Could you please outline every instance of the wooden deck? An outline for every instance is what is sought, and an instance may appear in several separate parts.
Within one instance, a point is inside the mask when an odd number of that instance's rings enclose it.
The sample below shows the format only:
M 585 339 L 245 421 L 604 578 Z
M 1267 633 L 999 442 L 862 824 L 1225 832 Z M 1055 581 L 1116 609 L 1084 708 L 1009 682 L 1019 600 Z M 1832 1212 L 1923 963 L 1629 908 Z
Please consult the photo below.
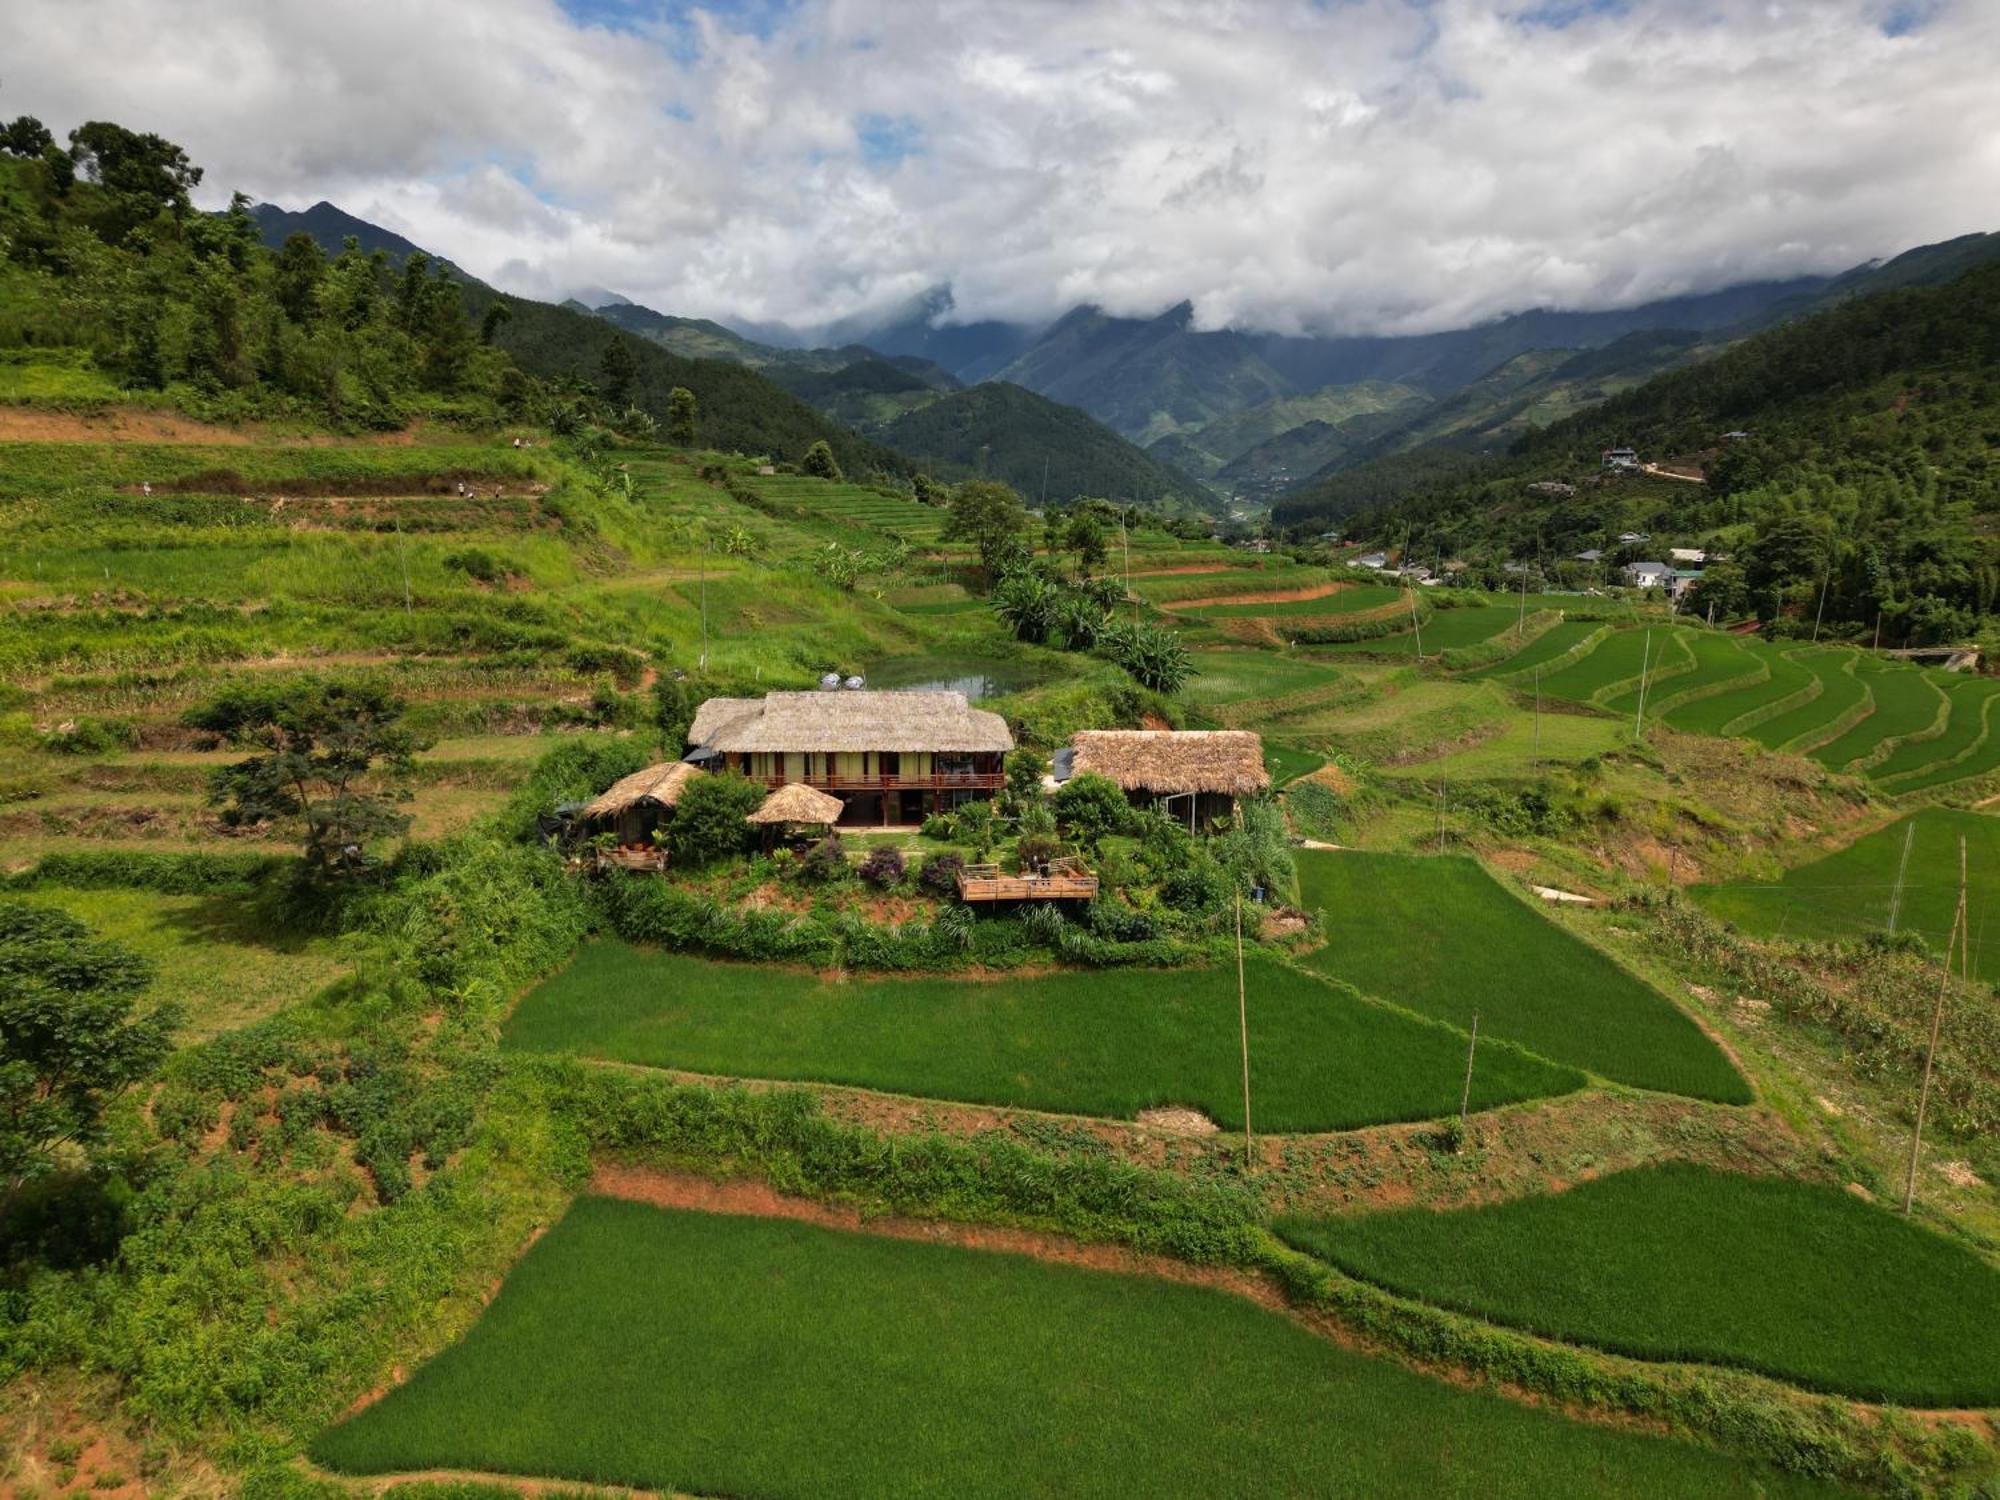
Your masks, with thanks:
M 968 902 L 1075 900 L 1092 900 L 1099 894 L 1099 878 L 1073 861 L 1058 861 L 1045 872 L 1010 876 L 994 865 L 967 866 L 957 877 L 959 899 Z

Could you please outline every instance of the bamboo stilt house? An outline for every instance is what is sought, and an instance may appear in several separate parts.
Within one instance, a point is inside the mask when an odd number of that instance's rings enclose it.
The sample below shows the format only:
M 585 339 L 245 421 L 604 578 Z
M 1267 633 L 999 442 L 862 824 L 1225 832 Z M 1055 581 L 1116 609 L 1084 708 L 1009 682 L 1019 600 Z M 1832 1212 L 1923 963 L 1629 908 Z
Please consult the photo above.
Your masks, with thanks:
M 761 699 L 714 698 L 702 703 L 689 730 L 690 760 L 709 768 L 736 770 L 774 789 L 800 783 L 836 797 L 844 804 L 839 822 L 852 825 L 913 824 L 968 799 L 989 797 L 1005 783 L 1003 756 L 1014 747 L 1011 734 L 1000 715 L 970 707 L 964 695 L 956 692 L 850 690 L 770 693 Z
M 662 823 L 688 781 L 702 773 L 699 768 L 684 762 L 658 763 L 622 778 L 578 811 L 579 818 L 587 823 L 614 828 L 621 846 L 650 845 L 652 833 Z
M 1267 791 L 1271 780 L 1264 766 L 1260 736 L 1252 732 L 1236 730 L 1210 731 L 1080 731 L 1073 737 L 1069 774 L 1094 773 L 1115 782 L 1136 806 L 1157 806 L 1194 827 L 1202 822 L 1232 815 L 1237 799 Z

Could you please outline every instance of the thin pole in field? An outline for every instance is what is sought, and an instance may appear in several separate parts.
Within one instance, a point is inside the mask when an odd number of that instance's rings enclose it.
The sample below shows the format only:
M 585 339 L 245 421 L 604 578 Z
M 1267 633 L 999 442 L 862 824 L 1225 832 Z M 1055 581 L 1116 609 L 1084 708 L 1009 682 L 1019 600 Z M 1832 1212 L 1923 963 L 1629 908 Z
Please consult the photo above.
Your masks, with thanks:
M 1251 1096 L 1247 1012 L 1247 995 L 1243 951 L 1241 915 L 1241 893 L 1239 888 L 1235 897 L 1235 929 L 1239 987 L 1239 1018 L 1241 1045 L 1244 1110 L 1244 1145 L 1246 1174 L 1254 1170 L 1254 1150 L 1251 1120 Z
M 1651 629 L 1646 634 L 1644 651 L 1642 655 L 1642 674 L 1635 716 L 1634 734 L 1636 739 L 1643 738 L 1643 713 L 1650 667 L 1650 657 Z
M 1812 641 L 1816 644 L 1819 639 L 1827 592 L 1830 581 L 1832 562 L 1832 553 L 1830 548 L 1819 598 Z
M 708 554 L 708 543 L 704 539 L 700 572 L 700 606 L 702 641 L 699 659 L 699 667 L 704 673 L 708 664 L 709 649 L 707 616 L 706 611 L 706 566 Z
M 1535 670 L 1535 703 L 1533 760 L 1539 764 L 1539 750 L 1542 702 L 1540 681 L 1542 673 L 1539 665 Z
M 411 587 L 408 570 L 406 542 L 400 527 L 400 515 L 394 517 L 398 543 L 399 559 L 401 567 L 406 614 L 412 613 L 412 602 Z
M 1468 1120 L 1470 1087 L 1472 1079 L 1478 1032 L 1478 1011 L 1473 1012 L 1461 1103 L 1460 1120 L 1462 1137 Z
M 1914 815 L 1908 824 L 1899 863 L 1898 873 L 1892 891 L 1892 897 L 1887 923 L 1887 931 L 1893 936 L 1898 928 L 1900 908 L 1916 825 Z
M 1525 622 L 1525 603 L 1528 576 L 1526 563 L 1520 563 L 1521 570 L 1521 586 L 1519 592 L 1519 608 L 1517 618 L 1517 640 L 1523 637 Z
M 1914 1125 L 1911 1152 L 1907 1169 L 1903 1211 L 1906 1216 L 1912 1212 L 1916 1175 L 1921 1155 L 1922 1135 L 1946 995 L 1951 976 L 1952 943 L 1964 943 L 1966 915 L 1966 841 L 1962 834 L 1960 841 L 1961 871 L 1960 893 L 1940 977 Z M 1961 948 L 1961 963 L 1965 959 Z
M 1409 586 L 1412 620 L 1415 637 L 1415 651 L 1418 662 L 1422 660 L 1423 654 L 1421 640 L 1421 620 L 1414 586 Z

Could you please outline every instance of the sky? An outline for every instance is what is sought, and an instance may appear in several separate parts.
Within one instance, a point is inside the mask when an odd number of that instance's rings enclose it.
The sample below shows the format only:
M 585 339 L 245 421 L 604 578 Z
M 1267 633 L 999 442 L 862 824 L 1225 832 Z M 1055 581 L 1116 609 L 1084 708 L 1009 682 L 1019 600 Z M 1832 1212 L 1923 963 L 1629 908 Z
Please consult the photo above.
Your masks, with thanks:
M 9 0 L 0 10 L 0 114 L 35 113 L 59 133 L 98 117 L 176 139 L 207 169 L 203 200 L 219 205 L 233 189 L 296 209 L 326 198 L 524 296 L 604 286 L 667 313 L 810 327 L 891 317 L 936 286 L 951 286 L 955 319 L 1048 320 L 1081 303 L 1141 316 L 1190 300 L 1198 326 L 1323 333 L 1411 333 L 1458 327 L 1533 307 L 1610 308 L 1757 279 L 1830 271 L 1972 230 L 2000 230 L 2000 0 L 733 0 L 342 0 Z

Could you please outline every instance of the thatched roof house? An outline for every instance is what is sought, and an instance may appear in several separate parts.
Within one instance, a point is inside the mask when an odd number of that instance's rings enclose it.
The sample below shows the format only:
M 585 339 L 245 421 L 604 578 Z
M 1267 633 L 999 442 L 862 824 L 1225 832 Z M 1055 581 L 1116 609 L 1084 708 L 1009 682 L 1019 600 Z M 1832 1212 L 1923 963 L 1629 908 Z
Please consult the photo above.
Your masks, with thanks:
M 1014 743 L 1001 715 L 971 708 L 962 693 L 907 691 L 803 691 L 770 693 L 762 699 L 709 699 L 700 706 L 688 734 L 692 745 L 721 754 L 897 751 L 906 752 L 1005 753 Z
M 746 822 L 761 825 L 801 824 L 828 825 L 836 823 L 845 809 L 841 799 L 802 783 L 791 783 L 772 792 L 759 807 L 746 816 Z
M 1013 747 L 1012 736 L 1000 715 L 972 708 L 963 694 L 954 692 L 838 690 L 770 693 L 761 699 L 715 698 L 701 704 L 689 731 L 689 760 L 707 767 L 739 771 L 775 789 L 798 782 L 841 797 L 845 822 L 915 824 L 928 814 L 973 796 L 987 796 L 1004 784 L 1003 755 Z
M 1237 798 L 1263 792 L 1271 783 L 1264 765 L 1260 736 L 1250 731 L 1140 731 L 1080 731 L 1072 738 L 1071 775 L 1093 773 L 1111 779 L 1137 803 L 1170 803 L 1170 811 L 1186 813 L 1191 823 L 1197 818 L 1227 815 Z
M 614 821 L 621 844 L 645 843 L 662 820 L 662 814 L 674 806 L 688 781 L 702 774 L 699 768 L 681 761 L 656 764 L 622 778 L 579 810 L 578 817 L 587 822 Z

